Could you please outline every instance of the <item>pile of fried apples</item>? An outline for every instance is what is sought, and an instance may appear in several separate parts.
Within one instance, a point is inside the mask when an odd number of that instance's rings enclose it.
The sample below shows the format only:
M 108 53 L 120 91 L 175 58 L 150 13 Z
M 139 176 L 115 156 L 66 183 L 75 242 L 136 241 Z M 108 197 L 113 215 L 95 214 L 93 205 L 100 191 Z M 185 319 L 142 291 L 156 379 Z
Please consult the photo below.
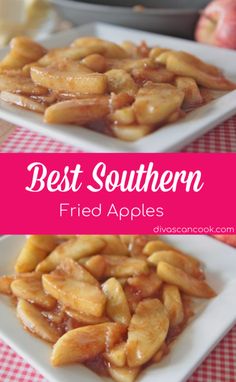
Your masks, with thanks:
M 12 296 L 16 306 L 17 316 L 25 328 L 30 332 L 53 345 L 51 364 L 55 366 L 77 363 L 81 363 L 103 376 L 111 376 L 116 382 L 133 382 L 143 369 L 154 363 L 158 363 L 169 351 L 169 346 L 184 329 L 193 313 L 191 305 L 192 297 L 208 299 L 215 296 L 215 292 L 207 283 L 200 263 L 197 259 L 185 254 L 163 241 L 160 237 L 103 235 L 99 236 L 39 236 L 31 235 L 27 240 L 16 261 L 14 275 L 0 277 L 0 292 Z
M 120 45 L 94 37 L 82 37 L 77 39 L 68 47 L 48 50 L 26 37 L 17 37 L 12 40 L 10 51 L 0 63 L 0 99 L 4 101 L 29 110 L 44 114 L 44 121 L 49 124 L 73 124 L 83 126 L 118 138 L 127 141 L 135 141 L 164 125 L 175 122 L 184 117 L 187 112 L 200 106 L 209 101 L 216 96 L 215 91 L 230 91 L 236 88 L 235 84 L 226 79 L 220 69 L 201 60 L 189 53 L 158 47 L 151 48 L 144 41 L 137 45 L 130 42 L 125 42 Z

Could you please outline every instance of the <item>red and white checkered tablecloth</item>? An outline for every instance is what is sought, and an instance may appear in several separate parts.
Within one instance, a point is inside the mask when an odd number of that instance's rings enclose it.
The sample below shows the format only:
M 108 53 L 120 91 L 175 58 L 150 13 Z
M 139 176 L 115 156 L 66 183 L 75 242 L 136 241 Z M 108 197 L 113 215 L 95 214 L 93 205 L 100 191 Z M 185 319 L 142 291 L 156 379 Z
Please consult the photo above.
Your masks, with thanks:
M 236 326 L 235 326 L 195 372 L 187 382 L 236 382 Z M 9 347 L 4 343 L 0 341 L 0 382 L 50 382 L 47 381 Z M 86 382 L 78 378 L 78 382 Z M 169 382 L 175 382 L 174 380 Z
M 3 153 L 11 152 L 15 153 L 20 152 L 58 152 L 56 153 L 65 152 L 78 152 L 83 151 L 83 147 L 79 148 L 62 143 L 63 142 L 56 141 L 43 135 L 36 133 L 24 128 L 16 128 L 0 146 L 0 152 Z M 188 152 L 236 152 L 236 115 L 234 117 L 226 121 L 197 140 L 185 148 L 183 151 Z

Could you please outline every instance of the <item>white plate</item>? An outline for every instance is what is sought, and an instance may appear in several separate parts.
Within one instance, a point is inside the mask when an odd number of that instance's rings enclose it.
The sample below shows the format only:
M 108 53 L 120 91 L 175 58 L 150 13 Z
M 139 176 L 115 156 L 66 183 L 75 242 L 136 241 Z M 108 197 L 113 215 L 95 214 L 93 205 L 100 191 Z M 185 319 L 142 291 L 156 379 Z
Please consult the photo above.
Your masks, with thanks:
M 202 300 L 197 304 L 198 312 L 193 320 L 173 345 L 172 352 L 158 365 L 154 365 L 143 372 L 138 379 L 139 382 L 152 382 L 157 379 L 163 382 L 184 382 L 218 342 L 236 322 L 236 307 L 235 303 L 236 287 L 236 250 L 229 247 L 207 236 L 165 236 L 169 242 L 182 250 L 195 256 L 205 263 L 207 279 L 218 293 L 217 297 L 207 302 Z M 15 315 L 14 310 L 8 298 L 0 296 L 0 336 L 51 382 L 100 382 L 105 381 L 89 370 L 79 365 L 56 368 L 51 367 L 49 361 L 51 350 L 49 345 L 25 332 Z M 12 273 L 15 259 L 25 240 L 25 236 L 9 236 L 0 240 L 0 264 L 1 274 L 7 274 Z
M 65 143 L 74 145 L 84 150 L 102 152 L 162 152 L 175 151 L 179 150 L 191 142 L 231 116 L 236 112 L 236 91 L 234 91 L 194 111 L 181 121 L 162 128 L 151 134 L 133 143 L 123 142 L 115 138 L 109 137 L 89 130 L 85 128 L 63 125 L 47 125 L 43 123 L 41 116 L 34 113 L 18 109 L 3 102 L 0 103 L 0 117 L 10 122 L 30 129 L 36 132 L 41 133 Z M 235 66 L 236 58 L 236 53 L 235 51 L 212 47 L 185 40 L 119 27 L 112 26 L 108 24 L 95 23 L 82 26 L 78 28 L 68 31 L 59 33 L 44 40 L 44 44 L 49 48 L 65 46 L 78 36 L 87 35 L 94 35 L 117 42 L 125 40 L 131 40 L 135 42 L 142 40 L 146 40 L 149 45 L 158 45 L 178 50 L 185 50 L 193 53 L 207 62 L 215 64 L 224 70 L 227 77 L 236 81 L 236 70 Z M 0 52 L 0 58 L 5 55 L 6 49 Z

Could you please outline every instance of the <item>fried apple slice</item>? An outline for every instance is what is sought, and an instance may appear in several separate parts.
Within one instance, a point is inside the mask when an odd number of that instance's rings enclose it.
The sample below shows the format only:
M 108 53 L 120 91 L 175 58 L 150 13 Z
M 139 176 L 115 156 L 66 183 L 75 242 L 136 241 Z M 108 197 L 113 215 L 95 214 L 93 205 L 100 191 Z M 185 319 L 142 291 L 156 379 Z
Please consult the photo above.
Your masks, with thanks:
M 10 44 L 11 50 L 0 63 L 0 70 L 21 68 L 27 64 L 36 61 L 42 57 L 47 51 L 39 44 L 27 37 L 23 36 L 19 36 L 12 39 Z
M 198 84 L 202 86 L 210 89 L 230 91 L 236 89 L 236 84 L 231 82 L 218 73 L 216 74 L 209 73 L 209 70 L 206 70 L 206 64 L 199 60 L 195 57 L 187 53 L 183 52 L 172 52 L 168 54 L 166 65 L 166 68 L 176 74 L 181 76 L 185 76 L 193 78 Z
M 180 108 L 183 102 L 184 98 L 184 92 L 180 90 L 169 84 L 155 84 L 155 87 L 150 88 L 148 87 L 141 88 L 139 91 L 133 106 L 135 114 L 137 119 L 140 124 L 160 124 L 167 120 L 170 115 Z
M 170 50 L 165 52 L 164 52 L 157 58 L 157 62 L 162 64 L 166 64 L 167 62 L 168 57 L 173 54 L 174 55 L 178 55 L 180 52 L 180 56 L 181 56 L 194 66 L 199 68 L 202 71 L 214 76 L 218 76 L 222 74 L 221 70 L 215 66 L 205 62 L 201 60 L 195 56 L 189 53 L 181 51 L 182 52 Z
M 199 264 L 192 260 L 192 258 L 188 256 L 173 250 L 161 250 L 156 252 L 155 252 L 150 256 L 148 257 L 148 261 L 150 264 L 157 265 L 162 261 L 181 269 L 193 277 L 202 279 L 204 276 Z
M 52 49 L 37 62 L 39 66 L 45 67 L 50 65 L 61 61 L 66 59 L 72 61 L 76 61 L 81 60 L 89 55 L 96 53 L 101 54 L 104 52 L 104 48 L 100 47 L 102 46 L 98 46 L 92 45 L 94 46 L 84 46 L 69 48 L 60 48 Z
M 129 73 L 122 69 L 113 69 L 111 70 L 106 72 L 105 75 L 107 76 L 108 82 L 108 88 L 109 92 L 113 92 L 117 94 L 121 93 L 123 92 L 131 95 L 134 96 L 136 95 L 138 91 L 138 87 L 137 85 Z
M 107 65 L 106 58 L 100 54 L 92 54 L 87 56 L 80 62 L 88 68 L 95 72 L 102 73 L 106 72 L 107 70 Z
M 184 254 L 180 251 L 166 242 L 159 238 L 155 240 L 148 241 L 144 247 L 143 251 L 143 255 L 151 256 L 154 252 L 165 251 L 163 250 L 170 251 L 174 251 L 180 253 L 181 253 L 188 258 L 188 260 L 192 262 L 192 265 L 196 267 L 200 267 L 201 264 L 199 260 L 194 257 L 193 256 Z
M 146 298 L 154 296 L 160 289 L 162 285 L 162 282 L 158 277 L 156 273 L 149 273 L 151 274 L 137 276 L 128 278 L 127 283 L 135 289 L 138 294 L 141 294 L 142 298 Z
M 137 68 L 132 70 L 132 75 L 135 80 L 139 82 L 142 82 L 151 81 L 155 83 L 170 83 L 174 80 L 175 74 L 166 69 L 161 67 L 162 68 Z
M 60 102 L 51 106 L 47 109 L 45 113 L 44 118 L 47 123 L 75 123 L 83 125 L 91 123 L 101 119 L 105 117 L 110 113 L 117 109 L 130 105 L 134 98 L 125 93 L 120 93 L 122 94 L 116 95 L 112 94 L 111 96 L 100 96 L 85 98 L 77 99 L 73 99 L 65 101 Z
M 109 373 L 115 382 L 134 382 L 136 379 L 140 371 L 140 368 L 136 368 L 120 367 L 116 367 L 112 365 L 109 365 L 108 369 Z
M 126 363 L 126 342 L 121 342 L 111 349 L 109 352 L 105 353 L 104 354 L 104 358 L 115 367 L 124 367 Z
M 109 120 L 116 125 L 126 125 L 124 126 L 135 124 L 135 115 L 132 106 L 131 106 L 117 110 L 113 113 L 109 115 Z
M 106 322 L 110 322 L 109 321 L 108 317 L 105 316 L 97 317 L 91 315 L 87 315 L 71 309 L 67 308 L 65 308 L 65 311 L 68 316 L 74 319 L 81 325 L 94 325 Z
M 127 59 L 107 59 L 107 65 L 109 69 L 119 69 L 124 70 L 129 73 L 131 73 L 133 69 L 140 68 L 145 68 L 149 67 L 151 68 L 155 67 L 155 66 L 151 60 L 147 58 L 139 59 L 135 59 L 129 58 Z
M 91 257 L 86 261 L 84 265 L 88 270 L 95 278 L 99 280 L 104 278 L 105 271 L 106 267 L 106 262 L 102 255 L 97 255 Z
M 146 299 L 139 303 L 129 325 L 127 345 L 127 361 L 129 367 L 136 367 L 141 366 L 150 360 L 163 344 L 167 335 L 169 327 L 169 319 L 165 308 L 159 299 Z
M 131 41 L 123 41 L 120 45 L 127 53 L 129 57 L 134 58 L 136 58 L 135 59 L 140 57 L 139 54 L 138 49 L 138 45 Z
M 183 292 L 194 297 L 205 298 L 212 298 L 216 296 L 215 292 L 205 281 L 194 278 L 185 272 L 181 269 L 164 262 L 159 262 L 157 269 L 157 273 L 160 279 L 167 283 L 175 285 Z
M 29 301 L 29 302 L 37 305 L 44 309 L 49 310 L 53 309 L 56 305 L 56 300 L 52 297 L 44 292 L 41 280 L 25 279 L 17 279 L 11 283 L 11 288 L 13 295 L 20 299 L 23 299 Z
M 53 272 L 52 274 L 62 276 L 69 279 L 73 279 L 94 285 L 99 286 L 99 284 L 97 280 L 93 277 L 91 273 L 86 270 L 83 266 L 76 262 L 72 259 L 68 257 L 65 257 Z
M 167 50 L 165 51 L 160 53 L 155 59 L 155 63 L 163 65 L 166 65 L 168 57 L 169 57 L 169 54 L 173 51 L 171 50 Z
M 82 74 L 87 74 L 92 73 L 94 72 L 81 63 L 77 61 L 73 61 L 69 59 L 64 59 L 64 60 L 53 63 L 49 66 L 47 68 L 51 70 L 52 69 L 56 71 L 72 73 L 77 73 L 77 74 L 81 73 Z
M 48 90 L 44 87 L 35 85 L 31 79 L 32 78 L 27 78 L 26 76 L 19 74 L 8 74 L 8 75 L 4 73 L 0 75 L 0 91 L 6 91 L 12 93 L 22 94 L 27 96 L 36 95 L 44 95 L 48 94 Z
M 120 235 L 81 235 L 80 237 L 88 239 L 92 237 L 93 238 L 98 238 L 104 240 L 106 244 L 104 248 L 102 249 L 100 253 L 102 254 L 117 255 L 129 255 L 127 247 L 124 244 L 121 240 L 119 236 Z
M 28 280 L 28 282 L 31 282 L 31 280 L 41 280 L 42 274 L 38 272 L 32 271 L 34 272 L 18 273 L 13 277 L 16 279 L 21 279 Z
M 74 238 L 78 237 L 78 235 L 56 235 L 56 236 L 59 240 L 60 241 L 66 241 L 71 239 Z
M 134 240 L 137 236 L 138 235 L 119 235 L 121 240 L 126 246 L 130 251 L 130 247 L 131 247 Z
M 116 137 L 121 140 L 125 141 L 130 142 L 136 141 L 151 133 L 154 129 L 153 125 L 147 125 L 143 124 L 137 125 L 139 124 L 123 125 L 119 125 L 115 124 L 110 126 L 111 130 L 115 136 Z
M 162 239 L 156 239 L 158 240 L 154 240 L 148 241 L 144 247 L 143 252 L 143 254 L 149 256 L 153 254 L 155 252 L 163 250 L 174 250 L 174 248 L 167 243 L 161 240 Z
M 113 277 L 120 278 L 133 276 L 142 274 L 146 274 L 149 273 L 149 268 L 147 263 L 145 260 L 136 258 L 131 258 L 124 256 L 114 256 L 104 255 L 104 259 L 106 260 L 106 268 L 105 277 Z
M 35 245 L 31 238 L 32 237 L 29 237 L 26 242 L 19 255 L 16 261 L 15 267 L 15 271 L 18 273 L 22 273 L 34 271 L 36 267 L 48 254 L 48 252 L 36 246 Z
M 31 70 L 31 77 L 34 83 L 40 86 L 42 86 L 54 91 L 59 92 L 65 92 L 85 94 L 94 94 L 96 95 L 105 94 L 107 90 L 107 78 L 104 74 L 98 73 L 90 73 L 70 72 L 56 71 L 52 68 L 32 67 Z
M 102 285 L 102 289 L 107 299 L 106 308 L 106 312 L 108 316 L 114 321 L 128 326 L 129 322 L 130 322 L 131 316 L 128 303 L 125 294 L 121 285 L 119 281 L 114 278 L 110 278 Z
M 55 248 L 58 244 L 57 237 L 54 235 L 31 235 L 30 238 L 31 242 L 35 244 L 35 246 L 42 249 L 49 253 L 53 250 L 55 249 Z
M 170 327 L 175 327 L 179 325 L 183 322 L 184 318 L 184 310 L 181 295 L 179 291 L 178 287 L 177 287 L 173 285 L 165 284 L 163 288 L 162 296 L 163 298 L 163 303 L 168 313 L 170 322 Z
M 189 109 L 194 108 L 200 106 L 203 102 L 203 98 L 197 85 L 196 81 L 192 78 L 186 77 L 182 77 L 178 76 L 175 80 L 175 83 L 178 89 L 183 90 L 185 94 L 183 106 L 184 108 Z
M 115 256 L 119 255 L 124 256 L 128 256 L 129 252 L 127 246 L 124 244 L 119 235 L 80 235 L 81 238 L 89 239 L 90 237 L 104 240 L 106 244 L 104 248 L 100 251 L 101 254 L 108 255 L 115 255 Z
M 23 299 L 19 299 L 17 306 L 17 315 L 20 320 L 26 329 L 46 341 L 51 343 L 55 343 L 60 337 L 58 332 L 41 313 L 36 307 Z
M 104 96 L 102 97 L 91 98 L 81 99 L 75 99 L 64 101 L 51 105 L 45 112 L 44 119 L 46 123 L 69 124 L 75 123 L 80 125 L 84 125 L 106 117 L 110 113 L 109 102 L 109 96 Z
M 0 294 L 2 294 L 11 295 L 12 293 L 11 287 L 11 283 L 14 281 L 15 277 L 13 276 L 7 276 L 5 275 L 0 277 Z
M 81 37 L 77 39 L 70 45 L 73 47 L 91 47 L 95 46 L 100 48 L 103 49 L 102 55 L 105 57 L 112 58 L 117 58 L 121 59 L 127 57 L 127 54 L 125 50 L 120 46 L 112 42 L 95 37 Z
M 159 62 L 157 61 L 161 54 L 166 52 L 170 51 L 169 49 L 165 48 L 157 47 L 153 47 L 155 48 L 152 48 L 149 54 L 150 59 L 155 62 Z
M 119 236 L 120 235 L 100 235 L 99 237 L 104 240 L 105 240 L 106 244 L 106 245 L 101 252 L 103 254 L 121 255 L 124 256 L 129 254 L 127 248 L 121 240 Z
M 101 317 L 104 312 L 106 302 L 106 298 L 105 296 L 98 286 L 94 285 L 81 281 L 73 279 L 67 279 L 62 277 L 64 276 L 59 276 L 51 274 L 45 275 L 44 274 L 42 278 L 43 285 L 45 292 L 52 296 L 62 304 L 67 307 L 80 312 L 88 315 L 92 315 L 96 317 Z
M 12 93 L 6 91 L 2 91 L 0 94 L 0 99 L 3 101 L 22 108 L 35 112 L 42 114 L 45 112 L 46 107 L 42 104 L 33 100 L 33 99 L 26 97 L 25 96 Z
M 120 342 L 126 329 L 123 325 L 116 323 L 104 323 L 96 325 L 90 325 L 72 330 L 63 335 L 54 346 L 51 359 L 52 366 L 59 366 L 72 363 L 82 363 L 94 358 L 101 353 L 112 348 L 116 343 Z
M 65 257 L 69 257 L 75 260 L 78 260 L 85 257 L 98 253 L 105 247 L 105 241 L 101 239 L 96 238 L 84 239 L 77 237 L 75 237 L 63 243 L 56 247 L 46 259 L 38 264 L 36 271 L 43 273 L 47 273 L 51 271 L 56 268 Z

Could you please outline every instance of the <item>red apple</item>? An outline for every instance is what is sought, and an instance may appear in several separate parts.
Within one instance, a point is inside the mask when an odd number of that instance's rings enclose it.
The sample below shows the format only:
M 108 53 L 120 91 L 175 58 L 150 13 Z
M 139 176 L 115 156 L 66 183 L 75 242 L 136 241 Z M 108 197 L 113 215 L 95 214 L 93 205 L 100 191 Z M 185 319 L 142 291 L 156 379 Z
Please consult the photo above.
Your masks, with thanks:
M 195 33 L 195 37 L 198 42 L 206 43 L 218 46 L 232 49 L 236 49 L 236 0 L 213 0 L 203 11 L 198 22 Z
M 234 247 L 236 247 L 236 235 L 215 235 L 216 238 L 225 243 Z

